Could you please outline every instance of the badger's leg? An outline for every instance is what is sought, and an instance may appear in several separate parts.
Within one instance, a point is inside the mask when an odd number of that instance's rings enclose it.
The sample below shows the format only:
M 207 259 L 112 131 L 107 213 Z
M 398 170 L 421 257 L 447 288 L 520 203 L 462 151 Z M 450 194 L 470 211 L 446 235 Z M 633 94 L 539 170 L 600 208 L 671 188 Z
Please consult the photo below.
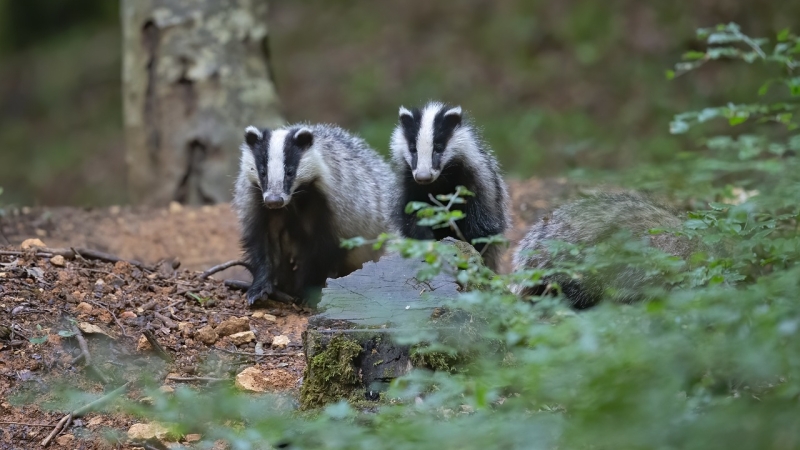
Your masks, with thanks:
M 266 212 L 263 208 L 256 208 L 245 221 L 243 229 L 242 244 L 245 255 L 245 260 L 254 280 L 246 293 L 248 305 L 252 305 L 260 299 L 272 293 L 274 289 L 272 278 L 272 264 L 269 257 L 268 236 L 269 221 Z
M 346 250 L 340 247 L 337 238 L 319 229 L 312 238 L 307 239 L 301 250 L 302 256 L 295 279 L 297 292 L 301 292 L 306 303 L 313 305 L 318 302 L 322 288 L 329 277 L 337 277 L 344 264 L 347 254 Z
M 430 227 L 417 225 L 417 218 L 415 214 L 407 214 L 403 211 L 401 212 L 403 219 L 400 225 L 400 232 L 403 237 L 419 240 L 431 240 L 435 238 L 433 229 Z

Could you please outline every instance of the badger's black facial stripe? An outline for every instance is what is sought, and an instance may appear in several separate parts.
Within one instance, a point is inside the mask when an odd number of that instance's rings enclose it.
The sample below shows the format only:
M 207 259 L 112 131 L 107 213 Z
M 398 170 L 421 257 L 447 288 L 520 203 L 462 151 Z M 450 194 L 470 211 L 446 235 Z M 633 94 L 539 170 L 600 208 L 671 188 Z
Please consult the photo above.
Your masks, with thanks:
M 446 115 L 444 114 L 453 109 L 451 106 L 445 106 L 437 112 L 434 118 L 433 129 L 434 134 L 433 139 L 433 144 L 432 167 L 437 170 L 441 170 L 441 157 L 449 141 L 457 127 L 461 124 L 461 115 L 452 113 Z
M 293 184 L 296 177 L 299 164 L 303 154 L 310 146 L 313 141 L 313 137 L 311 133 L 300 133 L 296 136 L 297 132 L 301 129 L 298 128 L 287 133 L 284 145 L 284 193 L 290 193 Z
M 417 150 L 416 148 L 417 138 L 419 131 L 422 116 L 422 112 L 417 108 L 410 110 L 411 116 L 404 114 L 400 114 L 400 122 L 410 151 L 414 156 Z M 412 169 L 416 169 L 416 157 L 414 157 L 413 162 Z
M 262 135 L 251 144 L 248 140 L 247 143 L 251 150 L 253 155 L 258 176 L 262 186 L 266 186 L 266 179 L 268 163 L 268 150 L 271 133 L 269 129 L 260 130 Z M 246 134 L 246 139 L 249 134 L 255 134 L 253 133 Z

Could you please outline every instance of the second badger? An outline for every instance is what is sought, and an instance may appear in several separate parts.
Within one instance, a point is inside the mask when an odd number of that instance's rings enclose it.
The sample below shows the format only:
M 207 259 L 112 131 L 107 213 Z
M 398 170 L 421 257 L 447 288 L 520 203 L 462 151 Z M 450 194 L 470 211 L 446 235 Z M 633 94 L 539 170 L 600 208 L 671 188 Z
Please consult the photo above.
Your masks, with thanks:
M 509 197 L 496 160 L 490 149 L 480 138 L 477 131 L 467 119 L 463 117 L 461 107 L 452 107 L 436 102 L 430 102 L 421 109 L 408 110 L 402 106 L 399 111 L 399 123 L 393 133 L 390 144 L 393 161 L 399 175 L 398 186 L 399 192 L 395 197 L 393 216 L 396 226 L 404 237 L 419 239 L 442 239 L 446 237 L 458 238 L 449 228 L 434 229 L 418 225 L 416 217 L 405 213 L 407 203 L 413 201 L 430 202 L 429 195 L 453 194 L 460 184 L 476 195 L 466 198 L 466 204 L 455 206 L 463 210 L 465 217 L 457 223 L 464 238 L 470 243 L 474 239 L 503 234 L 510 224 L 509 209 Z M 485 265 L 497 272 L 502 248 L 497 244 L 485 249 L 485 244 L 476 244 L 476 250 L 482 251 Z
M 249 305 L 277 290 L 306 299 L 316 295 L 328 277 L 343 276 L 361 267 L 364 262 L 377 259 L 381 254 L 367 246 L 348 251 L 340 246 L 341 240 L 358 236 L 373 240 L 382 232 L 390 231 L 388 196 L 394 184 L 393 176 L 387 163 L 362 140 L 337 127 L 328 125 L 294 125 L 272 130 L 246 127 L 241 157 L 240 171 L 236 182 L 233 204 L 240 222 L 245 259 L 253 276 L 253 282 L 247 293 Z

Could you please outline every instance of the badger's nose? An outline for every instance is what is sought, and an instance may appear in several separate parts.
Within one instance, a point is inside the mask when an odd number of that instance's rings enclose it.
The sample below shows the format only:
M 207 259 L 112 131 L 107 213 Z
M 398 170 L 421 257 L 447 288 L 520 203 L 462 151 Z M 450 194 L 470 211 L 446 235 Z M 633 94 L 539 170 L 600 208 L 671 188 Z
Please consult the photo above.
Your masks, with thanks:
M 270 194 L 265 194 L 263 199 L 265 204 L 268 208 L 274 209 L 283 207 L 284 203 L 283 199 L 280 195 Z
M 431 172 L 429 171 L 416 171 L 418 172 L 414 173 L 414 178 L 417 183 L 423 184 L 427 184 L 432 182 L 433 180 L 433 176 Z

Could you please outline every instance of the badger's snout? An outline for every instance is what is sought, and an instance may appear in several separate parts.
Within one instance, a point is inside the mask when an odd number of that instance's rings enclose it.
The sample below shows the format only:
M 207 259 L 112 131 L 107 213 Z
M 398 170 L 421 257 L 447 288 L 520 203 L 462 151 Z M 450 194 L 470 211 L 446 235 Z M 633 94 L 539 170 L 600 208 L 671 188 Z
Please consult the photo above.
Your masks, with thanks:
M 263 198 L 264 204 L 271 209 L 275 209 L 284 207 L 286 203 L 284 196 L 279 194 L 269 193 L 264 193 Z
M 420 170 L 414 171 L 413 176 L 415 181 L 420 184 L 429 184 L 433 182 L 437 179 L 438 175 L 435 171 L 422 169 Z

